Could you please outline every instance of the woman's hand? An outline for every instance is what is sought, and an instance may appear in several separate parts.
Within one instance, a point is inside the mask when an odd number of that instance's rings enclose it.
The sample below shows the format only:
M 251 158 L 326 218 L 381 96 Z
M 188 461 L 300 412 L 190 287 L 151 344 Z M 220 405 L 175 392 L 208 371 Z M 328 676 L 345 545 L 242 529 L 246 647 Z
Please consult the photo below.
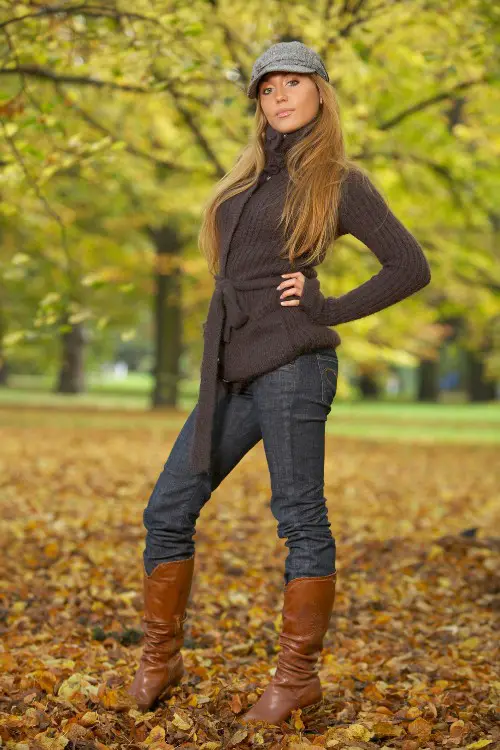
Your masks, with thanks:
M 301 297 L 304 288 L 305 276 L 300 272 L 282 274 L 282 276 L 288 280 L 281 282 L 277 288 L 278 290 L 282 289 L 286 290 L 280 295 L 280 300 L 288 296 L 296 296 Z M 281 301 L 281 305 L 288 306 L 298 306 L 300 301 L 300 300 Z

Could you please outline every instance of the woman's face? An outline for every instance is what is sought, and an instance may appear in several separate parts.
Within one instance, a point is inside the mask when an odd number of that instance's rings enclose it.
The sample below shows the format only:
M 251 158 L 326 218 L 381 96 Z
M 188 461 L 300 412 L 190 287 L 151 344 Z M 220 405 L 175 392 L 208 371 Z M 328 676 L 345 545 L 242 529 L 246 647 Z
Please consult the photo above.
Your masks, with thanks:
M 287 133 L 296 130 L 312 120 L 318 112 L 319 106 L 319 90 L 310 75 L 305 73 L 283 72 L 266 73 L 259 81 L 258 88 L 258 95 L 261 107 L 269 123 L 278 131 Z M 290 114 L 280 117 L 278 113 L 285 110 L 291 110 Z

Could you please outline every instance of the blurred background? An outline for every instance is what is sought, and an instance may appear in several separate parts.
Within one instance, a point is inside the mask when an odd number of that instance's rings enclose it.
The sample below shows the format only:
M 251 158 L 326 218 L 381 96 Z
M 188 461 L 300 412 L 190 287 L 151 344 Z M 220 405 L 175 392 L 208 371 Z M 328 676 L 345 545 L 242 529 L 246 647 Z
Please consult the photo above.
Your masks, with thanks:
M 424 2 L 420 0 L 397 3 L 356 0 L 341 2 L 291 2 L 274 7 L 257 2 L 170 2 L 139 0 L 135 3 L 17 2 L 1 1 L 2 63 L 0 73 L 0 407 L 43 406 L 135 410 L 190 410 L 196 403 L 202 347 L 202 329 L 214 283 L 196 243 L 202 205 L 216 181 L 230 168 L 252 129 L 255 104 L 244 95 L 253 61 L 270 43 L 298 39 L 315 48 L 324 59 L 341 105 L 348 154 L 367 169 L 397 215 L 420 242 L 432 267 L 431 285 L 400 304 L 340 328 L 338 393 L 327 429 L 341 433 L 422 434 L 426 423 L 431 434 L 455 439 L 457 425 L 479 440 L 498 439 L 500 376 L 500 290 L 498 180 L 500 156 L 499 10 L 487 1 Z M 318 270 L 324 294 L 341 295 L 377 272 L 380 264 L 366 247 L 349 235 L 341 238 Z

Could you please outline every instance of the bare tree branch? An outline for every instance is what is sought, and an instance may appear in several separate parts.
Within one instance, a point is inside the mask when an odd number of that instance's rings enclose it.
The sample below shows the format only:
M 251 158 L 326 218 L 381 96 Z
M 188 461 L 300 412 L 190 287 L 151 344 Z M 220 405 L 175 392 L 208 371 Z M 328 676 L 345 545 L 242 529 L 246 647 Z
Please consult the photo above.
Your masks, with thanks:
M 128 153 L 153 163 L 164 168 L 166 168 L 176 172 L 188 174 L 199 174 L 199 170 L 186 167 L 174 163 L 170 161 L 158 158 L 152 154 L 142 150 L 132 144 L 126 142 L 125 149 Z M 113 143 L 124 142 L 123 139 L 114 133 L 108 128 L 98 121 L 78 104 L 72 101 L 70 106 L 92 127 L 110 138 Z M 57 92 L 61 98 L 64 98 L 64 92 L 56 85 Z
M 167 84 L 167 89 L 171 95 L 178 110 L 184 119 L 189 128 L 195 137 L 198 144 L 205 154 L 215 169 L 216 175 L 219 179 L 223 177 L 227 170 L 223 166 L 219 161 L 216 153 L 208 142 L 199 128 L 192 115 L 183 105 L 180 98 L 172 85 Z
M 86 3 L 76 6 L 69 6 L 65 4 L 50 7 L 45 6 L 33 13 L 28 13 L 22 16 L 14 17 L 7 20 L 0 24 L 0 30 L 14 23 L 22 22 L 28 19 L 38 19 L 50 16 L 59 15 L 57 16 L 65 15 L 69 16 L 76 15 L 82 15 L 88 17 L 100 18 L 101 17 L 119 19 L 124 18 L 142 21 L 164 28 L 157 18 L 143 15 L 138 13 L 123 11 L 97 6 L 90 6 Z
M 466 217 L 470 215 L 470 210 L 471 205 L 476 207 L 486 214 L 490 214 L 491 208 L 480 201 L 476 195 L 468 193 L 465 201 L 463 195 L 460 189 L 462 186 L 461 182 L 452 172 L 449 168 L 426 157 L 410 153 L 404 153 L 392 150 L 380 152 L 362 151 L 352 157 L 360 161 L 368 161 L 381 157 L 398 162 L 409 163 L 411 162 L 421 164 L 429 169 L 445 183 L 456 206 L 461 212 Z
M 87 85 L 93 86 L 99 88 L 111 88 L 115 90 L 133 92 L 137 93 L 152 94 L 158 93 L 158 89 L 152 89 L 145 87 L 136 86 L 131 84 L 120 84 L 110 81 L 104 81 L 94 78 L 86 76 L 70 76 L 62 74 L 58 74 L 45 68 L 35 65 L 18 65 L 14 68 L 4 68 L 0 69 L 0 75 L 26 75 L 34 78 L 43 79 L 62 84 Z
M 383 130 L 387 130 L 397 125 L 405 119 L 439 102 L 454 98 L 458 92 L 472 87 L 478 85 L 491 83 L 493 80 L 493 76 L 485 75 L 480 78 L 473 80 L 462 82 L 457 84 L 447 92 L 442 92 L 414 104 L 388 120 L 377 125 L 378 129 Z
M 353 9 L 348 9 L 346 1 L 339 13 L 340 17 L 347 15 L 351 16 L 344 26 L 335 29 L 336 34 L 328 36 L 317 50 L 321 57 L 325 57 L 327 52 L 338 36 L 345 38 L 349 36 L 353 28 L 361 24 L 372 20 L 390 8 L 398 0 L 385 0 L 379 4 L 367 9 L 365 13 L 361 12 L 365 0 L 358 0 Z M 336 6 L 334 2 L 329 2 L 325 8 L 324 13 L 324 18 L 326 22 L 330 22 L 330 12 L 331 8 Z

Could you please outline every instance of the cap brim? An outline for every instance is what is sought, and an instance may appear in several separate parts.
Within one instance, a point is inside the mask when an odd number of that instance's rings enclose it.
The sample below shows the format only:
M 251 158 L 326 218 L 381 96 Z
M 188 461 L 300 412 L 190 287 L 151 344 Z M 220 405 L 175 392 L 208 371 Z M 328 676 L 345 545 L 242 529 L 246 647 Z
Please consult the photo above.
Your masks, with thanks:
M 298 64 L 290 64 L 285 65 L 277 63 L 269 63 L 259 74 L 257 78 L 249 84 L 247 91 L 248 98 L 255 99 L 259 82 L 262 77 L 269 72 L 276 72 L 280 71 L 287 72 L 292 72 L 313 73 L 317 71 L 309 66 Z

